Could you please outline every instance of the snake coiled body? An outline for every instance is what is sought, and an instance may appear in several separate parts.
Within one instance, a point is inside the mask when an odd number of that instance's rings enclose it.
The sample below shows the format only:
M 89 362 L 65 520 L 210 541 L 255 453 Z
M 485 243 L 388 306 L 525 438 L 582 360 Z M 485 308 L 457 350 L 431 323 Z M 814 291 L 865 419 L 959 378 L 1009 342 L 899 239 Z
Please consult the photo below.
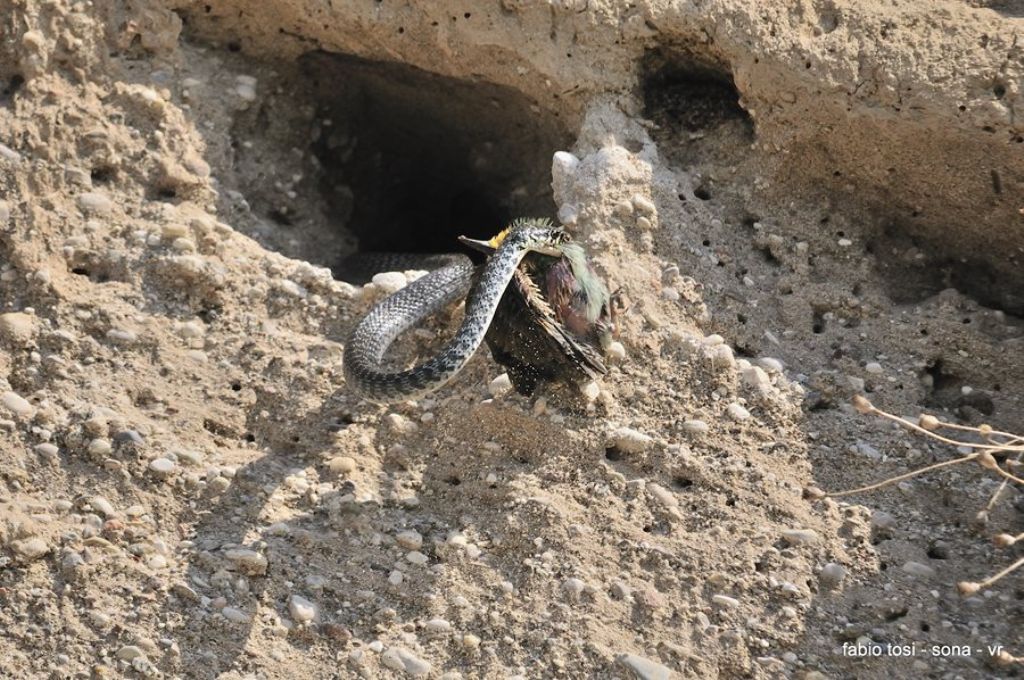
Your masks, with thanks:
M 363 396 L 380 402 L 391 402 L 422 397 L 444 386 L 463 368 L 481 345 L 506 288 L 526 254 L 531 251 L 557 254 L 559 247 L 568 240 L 564 232 L 541 221 L 529 221 L 514 224 L 483 268 L 466 308 L 462 323 L 455 336 L 440 352 L 422 364 L 406 370 L 388 372 L 382 365 L 385 354 L 397 337 L 432 314 L 465 297 L 470 290 L 475 268 L 468 256 L 451 255 L 448 263 L 403 288 L 377 304 L 358 324 L 346 344 L 343 357 L 345 378 L 348 387 Z

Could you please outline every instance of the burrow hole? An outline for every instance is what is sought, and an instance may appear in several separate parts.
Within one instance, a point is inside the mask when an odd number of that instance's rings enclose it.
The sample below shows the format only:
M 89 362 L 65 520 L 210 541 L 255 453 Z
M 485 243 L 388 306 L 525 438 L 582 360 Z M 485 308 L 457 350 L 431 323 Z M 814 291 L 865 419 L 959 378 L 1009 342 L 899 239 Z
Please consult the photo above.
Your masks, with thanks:
M 519 91 L 489 82 L 445 77 L 402 64 L 371 61 L 345 55 L 316 52 L 301 56 L 296 64 L 277 67 L 276 93 L 238 118 L 233 133 L 241 142 L 235 146 L 242 181 L 251 182 L 245 196 L 264 221 L 252 233 L 267 246 L 333 269 L 335 277 L 355 283 L 366 282 L 380 267 L 362 255 L 371 252 L 440 253 L 463 250 L 456 237 L 490 238 L 517 216 L 554 217 L 555 207 L 550 188 L 551 157 L 555 151 L 570 147 L 573 139 L 556 112 L 546 111 Z M 263 134 L 266 142 L 303 156 L 305 165 L 270 176 L 248 141 Z M 280 185 L 301 174 L 293 200 L 282 200 Z
M 660 147 L 673 156 L 672 160 L 686 167 L 697 165 L 703 160 L 728 161 L 723 156 L 745 153 L 754 138 L 753 120 L 740 104 L 741 97 L 728 66 L 686 46 L 674 46 L 648 50 L 643 59 L 642 97 L 644 104 L 644 116 L 659 125 L 653 134 Z M 711 185 L 703 184 L 694 191 L 699 200 L 709 200 L 713 193 Z

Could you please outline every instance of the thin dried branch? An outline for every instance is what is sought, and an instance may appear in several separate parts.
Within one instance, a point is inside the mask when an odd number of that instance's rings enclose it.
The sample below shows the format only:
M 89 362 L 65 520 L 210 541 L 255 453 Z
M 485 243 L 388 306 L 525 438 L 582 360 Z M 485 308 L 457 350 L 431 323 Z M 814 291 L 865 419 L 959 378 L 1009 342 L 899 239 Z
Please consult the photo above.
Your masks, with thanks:
M 877 416 L 897 423 L 909 430 L 955 447 L 975 450 L 958 458 L 929 465 L 860 488 L 830 493 L 811 486 L 805 489 L 805 496 L 812 499 L 833 498 L 872 491 L 942 468 L 974 461 L 986 470 L 996 473 L 1003 479 L 985 508 L 977 516 L 987 521 L 988 512 L 994 507 L 1008 483 L 1024 485 L 1024 479 L 1008 470 L 1018 471 L 1024 456 L 1024 436 L 995 430 L 988 425 L 972 426 L 944 422 L 932 415 L 922 414 L 916 423 L 877 408 L 867 399 L 858 395 L 853 398 L 853 406 L 860 414 Z M 1024 565 L 1023 557 L 981 582 L 962 581 L 957 584 L 959 592 L 967 597 L 989 587 Z M 992 538 L 997 547 L 1008 547 L 1024 540 L 1024 533 L 1016 535 L 1001 533 Z M 938 434 L 939 429 L 970 433 L 981 439 L 984 443 L 956 439 Z M 1018 658 L 1007 655 L 1005 660 L 1020 662 Z M 1002 466 L 997 459 L 1005 456 Z

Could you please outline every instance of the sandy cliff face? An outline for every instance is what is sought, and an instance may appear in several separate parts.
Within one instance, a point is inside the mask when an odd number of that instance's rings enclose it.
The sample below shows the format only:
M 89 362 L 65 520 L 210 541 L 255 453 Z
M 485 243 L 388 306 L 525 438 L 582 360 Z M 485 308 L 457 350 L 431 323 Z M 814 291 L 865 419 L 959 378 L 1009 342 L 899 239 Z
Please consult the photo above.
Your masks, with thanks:
M 999 485 L 981 471 L 955 468 L 847 503 L 805 501 L 803 487 L 848 488 L 957 454 L 855 414 L 846 403 L 857 392 L 894 411 L 1020 429 L 1022 151 L 1020 11 L 1013 3 L 835 2 L 450 2 L 18 2 L 0 13 L 0 628 L 0 669 L 5 677 L 644 677 L 902 677 L 929 673 L 981 677 L 1002 671 L 985 646 L 1019 644 L 1020 578 L 964 600 L 952 583 L 986 576 L 1011 560 L 986 540 L 997 531 L 1020 533 L 1019 490 L 1004 488 L 981 529 L 971 522 Z M 483 351 L 456 382 L 430 399 L 385 408 L 361 402 L 344 389 L 341 347 L 355 320 L 405 273 L 357 286 L 340 263 L 366 250 L 449 251 L 460 233 L 485 238 L 516 214 L 558 216 L 628 303 L 610 373 L 584 405 L 553 393 L 528 400 L 502 393 L 499 368 Z M 457 318 L 457 310 L 401 344 L 399 359 L 425 356 Z M 840 651 L 851 641 L 917 645 L 915 657 L 854 658 Z

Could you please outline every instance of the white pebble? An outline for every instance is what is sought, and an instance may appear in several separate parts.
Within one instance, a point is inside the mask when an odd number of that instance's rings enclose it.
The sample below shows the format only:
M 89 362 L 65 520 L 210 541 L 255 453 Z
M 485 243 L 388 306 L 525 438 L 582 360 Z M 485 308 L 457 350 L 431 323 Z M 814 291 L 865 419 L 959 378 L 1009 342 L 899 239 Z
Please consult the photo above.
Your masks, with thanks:
M 102 438 L 97 438 L 92 440 L 91 440 L 87 448 L 87 452 L 94 458 L 100 458 L 108 456 L 112 450 L 112 446 L 108 439 Z
M 637 194 L 632 197 L 631 202 L 636 212 L 647 216 L 654 216 L 657 212 L 656 205 L 649 199 L 643 195 Z
M 440 618 L 435 618 L 425 622 L 424 627 L 425 631 L 434 634 L 438 634 L 450 632 L 452 628 L 452 624 L 447 620 Z
M 765 370 L 758 366 L 748 366 L 742 370 L 742 380 L 745 385 L 752 390 L 759 393 L 764 394 L 771 390 L 771 380 Z
M 678 676 L 671 669 L 661 664 L 651 660 L 645 657 L 634 654 L 621 654 L 616 657 L 617 662 L 632 672 L 638 680 L 670 680 Z
M 167 476 L 174 472 L 176 468 L 176 464 L 171 459 L 160 457 L 151 461 L 148 467 L 151 471 L 160 476 Z
M 865 365 L 865 371 L 871 374 L 881 374 L 883 371 L 883 367 L 877 362 L 870 362 Z
M 137 334 L 131 330 L 116 328 L 114 328 L 107 331 L 106 335 L 107 339 L 117 344 L 124 345 L 128 345 L 134 343 L 137 339 Z
M 237 571 L 251 575 L 265 575 L 268 565 L 268 560 L 266 556 L 254 550 L 241 548 L 230 549 L 225 552 L 225 557 L 234 564 Z
M 425 565 L 430 559 L 424 554 L 418 551 L 413 550 L 406 554 L 406 559 L 407 561 L 413 564 L 420 565 Z
M 221 615 L 225 617 L 230 622 L 238 624 L 249 623 L 250 617 L 243 611 L 234 607 L 226 606 L 220 610 Z
M 607 346 L 606 353 L 611 360 L 619 362 L 624 361 L 627 355 L 624 345 L 618 341 L 613 341 Z
M 34 316 L 21 312 L 11 312 L 0 315 L 0 335 L 9 341 L 21 345 L 30 344 L 34 331 Z
M 709 425 L 705 421 L 698 419 L 691 419 L 683 421 L 682 425 L 682 429 L 689 434 L 694 435 L 703 435 L 709 433 Z
M 59 451 L 57 446 L 48 442 L 37 445 L 34 448 L 37 454 L 46 458 L 55 458 Z
M 553 154 L 552 167 L 553 174 L 561 174 L 564 176 L 571 176 L 575 173 L 580 163 L 580 159 L 572 153 L 564 151 L 558 151 Z
M 17 152 L 4 144 L 0 143 L 0 158 L 8 161 L 12 163 L 20 163 L 21 159 L 21 155 Z
M 96 496 L 91 498 L 89 502 L 93 509 L 94 509 L 107 518 L 112 518 L 116 516 L 117 512 L 109 500 L 101 496 Z
M 750 418 L 750 414 L 748 410 L 738 403 L 729 403 L 726 409 L 727 415 L 733 420 L 739 422 L 744 421 Z
M 106 195 L 95 192 L 87 192 L 78 196 L 77 202 L 79 207 L 83 212 L 96 215 L 104 215 L 109 213 L 113 207 L 113 203 Z
M 328 461 L 327 466 L 330 471 L 336 474 L 346 474 L 356 470 L 356 463 L 354 459 L 348 456 L 337 456 Z
M 408 650 L 400 647 L 389 647 L 381 656 L 381 663 L 385 666 L 394 670 L 404 671 L 408 675 L 414 677 L 422 677 L 429 674 L 432 667 L 430 663 L 421 659 Z
M 732 348 L 724 344 L 718 344 L 706 350 L 706 355 L 711 361 L 713 367 L 719 370 L 733 369 L 737 363 Z
M 405 287 L 408 283 L 407 277 L 402 272 L 383 272 L 374 275 L 372 278 L 372 283 L 387 294 L 391 294 Z
M 782 373 L 784 369 L 783 363 L 777 359 L 769 357 L 763 357 L 756 360 L 754 363 L 770 373 Z
M 712 601 L 718 605 L 727 608 L 735 608 L 739 606 L 740 602 L 736 599 L 726 595 L 720 594 L 712 595 Z
M 842 583 L 846 576 L 846 568 L 836 562 L 830 562 L 823 567 L 819 575 L 819 580 L 821 584 L 827 588 L 833 588 L 837 587 Z
M 495 398 L 500 398 L 510 393 L 513 388 L 511 381 L 507 373 L 502 373 L 488 383 L 488 392 Z
M 289 612 L 294 621 L 301 623 L 305 623 L 313 620 L 316 615 L 316 608 L 314 604 L 305 598 L 294 593 L 289 600 Z
M 565 580 L 562 585 L 563 590 L 572 598 L 578 598 L 582 593 L 585 588 L 585 583 L 579 578 L 572 577 Z
M 9 391 L 4 393 L 0 398 L 0 403 L 9 411 L 15 415 L 21 417 L 29 416 L 33 411 L 31 404 L 15 392 Z
M 43 538 L 37 537 L 27 538 L 13 541 L 10 545 L 13 551 L 24 561 L 29 561 L 37 559 L 49 552 L 49 546 Z
M 624 452 L 629 453 L 640 453 L 645 451 L 652 447 L 655 440 L 650 436 L 628 427 L 620 427 L 610 433 L 608 439 L 610 444 Z

